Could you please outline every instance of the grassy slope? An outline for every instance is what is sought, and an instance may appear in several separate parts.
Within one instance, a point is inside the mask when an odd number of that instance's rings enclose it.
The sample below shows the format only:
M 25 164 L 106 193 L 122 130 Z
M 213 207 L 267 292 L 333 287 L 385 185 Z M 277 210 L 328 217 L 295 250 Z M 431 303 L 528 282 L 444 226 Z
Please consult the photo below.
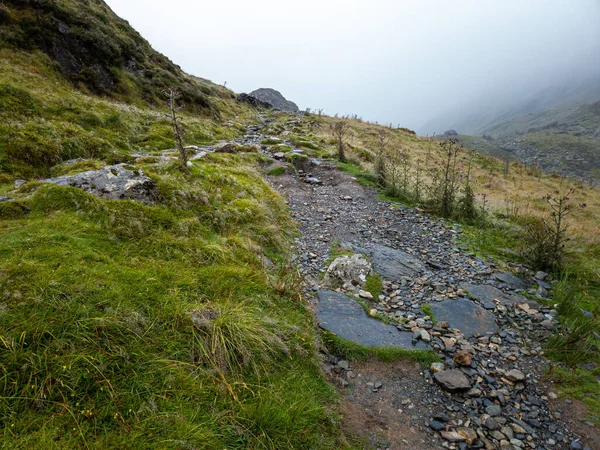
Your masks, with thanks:
M 72 188 L 44 187 L 24 201 L 30 213 L 0 221 L 0 287 L 4 296 L 0 318 L 2 358 L 2 398 L 0 402 L 0 430 L 5 445 L 23 448 L 55 447 L 130 448 L 142 445 L 146 448 L 331 448 L 334 423 L 325 405 L 334 395 L 317 370 L 312 322 L 302 302 L 286 288 L 285 271 L 263 271 L 263 251 L 282 268 L 291 225 L 283 203 L 257 174 L 252 157 L 221 156 L 193 169 L 193 179 L 184 179 L 173 166 L 156 170 L 151 174 L 159 183 L 162 201 L 152 208 L 131 202 L 103 201 Z M 216 315 L 214 330 L 193 326 L 193 312 L 209 311 Z M 219 331 L 225 334 L 226 343 L 206 341 Z M 260 342 L 270 345 L 267 353 Z
M 165 111 L 141 99 L 132 103 L 75 89 L 43 51 L 24 52 L 0 48 L 0 193 L 17 199 L 0 205 L 0 446 L 14 448 L 336 448 L 345 447 L 333 407 L 337 395 L 320 374 L 313 320 L 298 292 L 297 281 L 287 262 L 294 227 L 282 199 L 268 187 L 259 170 L 260 155 L 210 155 L 192 168 L 192 176 L 184 178 L 175 165 L 152 164 L 152 157 L 138 165 L 159 185 L 160 199 L 156 206 L 98 199 L 75 189 L 44 186 L 34 181 L 41 177 L 84 170 L 119 161 L 132 161 L 131 153 L 143 151 L 153 154 L 174 146 L 169 122 L 161 118 Z M 185 112 L 186 144 L 204 144 L 241 135 L 247 125 L 257 120 L 255 111 L 222 95 L 208 96 L 212 111 L 218 109 L 218 116 Z M 79 164 L 59 164 L 76 156 L 90 159 Z M 25 178 L 30 182 L 15 191 L 14 179 Z M 276 264 L 266 269 L 264 255 Z

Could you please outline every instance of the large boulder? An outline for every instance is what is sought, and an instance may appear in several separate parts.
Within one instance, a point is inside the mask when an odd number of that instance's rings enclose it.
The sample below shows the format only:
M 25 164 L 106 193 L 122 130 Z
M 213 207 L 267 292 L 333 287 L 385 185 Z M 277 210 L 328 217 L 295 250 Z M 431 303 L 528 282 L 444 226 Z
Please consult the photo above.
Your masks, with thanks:
M 138 201 L 144 203 L 153 204 L 156 200 L 158 192 L 155 182 L 140 170 L 124 164 L 118 164 L 98 170 L 82 172 L 77 174 L 42 180 L 42 182 L 54 184 L 60 186 L 70 186 L 78 188 L 102 198 L 113 199 L 129 199 Z
M 286 99 L 281 93 L 276 90 L 269 88 L 261 88 L 251 92 L 249 95 L 261 101 L 261 102 L 265 102 L 282 111 L 294 113 L 299 112 L 298 106 L 293 102 Z
M 335 259 L 330 265 L 323 280 L 323 284 L 330 288 L 335 288 L 350 284 L 356 286 L 362 286 L 366 281 L 366 277 L 372 273 L 372 269 L 371 264 L 367 261 L 363 255 L 356 254 L 351 256 L 342 256 Z
M 439 372 L 438 372 L 433 375 L 436 382 L 442 386 L 446 390 L 451 392 L 455 392 L 468 390 L 471 388 L 471 384 L 467 377 L 459 370 L 444 370 Z

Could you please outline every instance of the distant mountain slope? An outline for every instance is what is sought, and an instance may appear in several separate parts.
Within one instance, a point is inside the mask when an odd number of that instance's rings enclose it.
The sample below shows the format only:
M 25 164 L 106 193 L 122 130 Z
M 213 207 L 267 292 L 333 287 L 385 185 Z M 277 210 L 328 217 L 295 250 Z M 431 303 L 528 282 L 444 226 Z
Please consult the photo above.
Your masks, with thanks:
M 549 110 L 575 107 L 595 102 L 600 100 L 600 75 L 581 80 L 565 82 L 536 91 L 517 96 L 498 96 L 498 93 L 493 93 L 489 96 L 479 98 L 475 101 L 466 102 L 440 114 L 430 120 L 422 126 L 419 132 L 431 134 L 435 132 L 439 134 L 449 129 L 456 129 L 459 133 L 470 134 L 479 134 L 480 129 L 490 123 L 504 120 L 512 117 L 541 112 Z
M 149 105 L 162 102 L 161 89 L 175 85 L 182 93 L 185 104 L 195 110 L 206 110 L 211 108 L 208 96 L 232 96 L 231 92 L 220 88 L 211 82 L 187 75 L 166 57 L 153 49 L 145 39 L 124 20 L 120 18 L 101 0 L 76 1 L 64 0 L 2 0 L 0 4 L 0 48 L 17 48 L 24 51 L 40 50 L 51 58 L 64 75 L 79 88 L 97 94 L 107 95 L 130 102 L 141 100 Z
M 499 157 L 516 159 L 529 164 L 536 164 L 547 171 L 600 181 L 600 101 L 593 104 L 576 107 L 549 110 L 517 116 L 493 122 L 476 129 L 474 134 L 479 136 L 458 135 L 459 140 L 467 146 L 472 146 Z
M 298 112 L 299 110 L 298 106 L 293 102 L 288 100 L 278 91 L 274 89 L 268 88 L 260 88 L 248 94 L 264 102 L 266 102 L 272 105 L 276 108 L 286 112 Z

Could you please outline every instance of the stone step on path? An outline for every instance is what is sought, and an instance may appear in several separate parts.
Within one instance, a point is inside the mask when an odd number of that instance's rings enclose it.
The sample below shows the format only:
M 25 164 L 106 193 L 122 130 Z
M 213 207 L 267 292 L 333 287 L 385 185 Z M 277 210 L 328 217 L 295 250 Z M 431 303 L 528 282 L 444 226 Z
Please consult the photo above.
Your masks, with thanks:
M 412 333 L 398 330 L 395 326 L 386 324 L 378 320 L 368 316 L 364 309 L 356 300 L 342 293 L 330 291 L 319 291 L 317 298 L 315 313 L 320 327 L 334 334 L 339 337 L 357 344 L 370 347 L 393 347 L 413 350 L 418 349 L 424 350 L 432 348 L 421 340 L 414 342 Z

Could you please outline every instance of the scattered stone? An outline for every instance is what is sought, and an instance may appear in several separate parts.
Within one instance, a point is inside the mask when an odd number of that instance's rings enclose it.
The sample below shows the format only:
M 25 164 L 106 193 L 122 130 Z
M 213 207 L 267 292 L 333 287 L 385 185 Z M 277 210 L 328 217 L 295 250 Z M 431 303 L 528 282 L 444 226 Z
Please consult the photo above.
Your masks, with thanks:
M 493 313 L 485 310 L 471 301 L 466 299 L 457 299 L 433 303 L 430 305 L 436 319 L 447 321 L 451 327 L 459 329 L 463 333 L 465 337 L 471 337 L 477 335 L 483 335 L 489 332 L 493 333 L 498 331 L 498 327 Z
M 432 374 L 443 371 L 445 369 L 445 365 L 442 363 L 432 363 L 429 369 Z
M 370 292 L 362 290 L 360 290 L 359 293 L 359 297 L 364 299 L 373 300 L 373 296 Z
M 509 380 L 513 382 L 520 382 L 524 381 L 526 377 L 525 376 L 522 372 L 516 369 L 512 369 L 506 373 L 506 378 Z
M 446 440 L 450 441 L 451 442 L 462 442 L 466 440 L 466 437 L 459 433 L 455 431 L 440 431 L 440 435 Z
M 456 351 L 452 357 L 454 361 L 458 364 L 462 366 L 471 366 L 472 362 L 472 358 L 469 352 L 465 350 L 461 350 L 457 352 Z

